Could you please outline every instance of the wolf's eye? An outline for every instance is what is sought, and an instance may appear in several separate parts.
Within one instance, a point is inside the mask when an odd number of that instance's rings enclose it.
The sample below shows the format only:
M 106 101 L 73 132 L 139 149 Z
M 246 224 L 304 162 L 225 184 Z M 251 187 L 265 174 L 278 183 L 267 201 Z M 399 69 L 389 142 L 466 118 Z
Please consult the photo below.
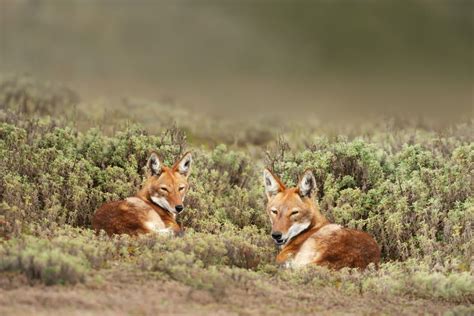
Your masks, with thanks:
M 169 192 L 169 191 L 166 187 L 162 186 L 164 187 L 160 187 L 161 190 L 165 192 Z
M 271 210 L 272 214 L 276 214 L 275 215 L 279 212 L 275 209 L 273 209 Z
M 185 186 L 181 186 L 180 188 L 179 186 L 179 191 L 181 191 L 185 189 Z
M 290 216 L 296 215 L 300 212 L 297 210 L 295 210 L 291 212 Z

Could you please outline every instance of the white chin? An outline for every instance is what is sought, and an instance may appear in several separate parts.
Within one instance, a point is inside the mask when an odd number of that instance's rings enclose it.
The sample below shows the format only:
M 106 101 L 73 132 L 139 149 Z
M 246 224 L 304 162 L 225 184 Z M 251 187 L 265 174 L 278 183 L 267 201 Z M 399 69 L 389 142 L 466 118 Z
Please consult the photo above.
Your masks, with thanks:
M 302 223 L 294 224 L 290 227 L 289 231 L 286 237 L 286 242 L 295 237 L 308 228 L 310 224 L 310 222 L 305 222 L 307 223 Z
M 164 209 L 172 213 L 172 214 L 176 214 L 176 211 L 172 209 L 171 208 L 167 200 L 163 198 L 161 198 L 153 197 L 152 195 L 151 199 L 155 204 Z

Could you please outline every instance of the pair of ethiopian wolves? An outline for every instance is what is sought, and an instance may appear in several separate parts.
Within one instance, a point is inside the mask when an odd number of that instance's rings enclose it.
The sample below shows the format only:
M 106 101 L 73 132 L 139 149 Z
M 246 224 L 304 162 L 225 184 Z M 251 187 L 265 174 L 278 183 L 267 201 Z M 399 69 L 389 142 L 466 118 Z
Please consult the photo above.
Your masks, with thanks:
M 152 153 L 147 163 L 150 175 L 146 180 L 142 188 L 134 197 L 130 197 L 124 200 L 107 203 L 101 206 L 95 213 L 92 223 L 95 230 L 104 230 L 108 235 L 117 234 L 124 234 L 135 235 L 148 233 L 177 234 L 181 233 L 181 228 L 176 220 L 176 215 L 182 212 L 184 208 L 183 203 L 188 187 L 188 177 L 191 171 L 192 157 L 190 153 L 187 153 L 170 168 L 162 165 L 162 164 L 156 153 Z
M 378 264 L 380 257 L 380 251 L 376 242 L 370 235 L 361 231 L 344 228 L 339 225 L 332 224 L 323 216 L 314 200 L 316 189 L 316 180 L 310 171 L 305 172 L 296 188 L 286 188 L 280 180 L 266 168 L 264 174 L 265 191 L 268 198 L 267 212 L 272 224 L 272 237 L 277 245 L 282 247 L 276 261 L 288 267 L 299 267 L 312 263 L 338 269 L 345 267 L 364 268 L 371 263 Z M 163 166 L 156 154 L 152 153 L 147 164 L 151 174 L 135 197 L 130 197 L 125 200 L 107 203 L 97 210 L 93 219 L 93 227 L 97 230 L 105 230 L 107 234 L 124 234 L 135 235 L 155 232 L 178 234 L 182 231 L 175 218 L 184 208 L 183 201 L 188 188 L 188 181 L 192 160 L 191 154 L 187 153 L 170 168 Z

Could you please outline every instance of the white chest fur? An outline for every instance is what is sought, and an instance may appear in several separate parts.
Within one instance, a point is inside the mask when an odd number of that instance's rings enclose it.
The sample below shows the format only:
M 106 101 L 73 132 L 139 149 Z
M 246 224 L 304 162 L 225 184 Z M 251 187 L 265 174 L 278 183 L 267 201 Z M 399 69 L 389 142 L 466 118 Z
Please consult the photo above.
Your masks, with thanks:
M 313 238 L 309 238 L 302 244 L 299 250 L 292 259 L 288 260 L 286 266 L 293 268 L 299 268 L 304 266 L 316 260 L 318 256 L 318 252 L 316 248 L 316 242 Z
M 143 224 L 151 231 L 160 233 L 164 230 L 166 230 L 166 227 L 164 223 L 159 216 L 154 210 L 152 210 L 148 212 L 147 221 Z
M 167 234 L 171 232 L 171 230 L 167 228 L 164 223 L 160 217 L 153 208 L 148 205 L 142 200 L 135 197 L 131 197 L 126 199 L 128 203 L 132 206 L 138 211 L 142 212 L 146 215 L 144 225 L 150 232 L 154 232 L 162 234 Z
M 327 237 L 334 233 L 338 231 L 342 228 L 340 225 L 334 224 L 330 224 L 325 226 L 324 226 L 302 244 L 299 250 L 292 259 L 289 259 L 285 264 L 286 267 L 293 268 L 299 268 L 304 266 L 317 260 L 321 254 L 317 251 L 317 239 Z

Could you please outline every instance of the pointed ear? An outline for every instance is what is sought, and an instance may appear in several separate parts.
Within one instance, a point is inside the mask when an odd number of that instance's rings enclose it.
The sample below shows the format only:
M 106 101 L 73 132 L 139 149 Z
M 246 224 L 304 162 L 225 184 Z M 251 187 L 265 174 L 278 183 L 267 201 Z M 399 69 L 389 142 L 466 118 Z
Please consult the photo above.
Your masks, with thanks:
M 285 187 L 282 183 L 270 170 L 266 169 L 264 169 L 263 173 L 263 177 L 265 188 L 266 194 L 268 198 L 269 199 L 285 189 Z
M 154 151 L 150 156 L 147 163 L 147 167 L 148 167 L 150 171 L 153 176 L 158 176 L 161 174 L 162 170 L 162 165 L 160 160 L 158 156 Z
M 186 152 L 183 156 L 179 161 L 177 161 L 173 167 L 173 170 L 178 172 L 184 176 L 187 177 L 189 176 L 191 170 L 192 160 L 192 156 L 190 152 Z
M 298 185 L 299 193 L 301 197 L 312 197 L 313 195 L 317 190 L 316 181 L 312 171 L 308 170 L 303 174 L 303 175 Z

